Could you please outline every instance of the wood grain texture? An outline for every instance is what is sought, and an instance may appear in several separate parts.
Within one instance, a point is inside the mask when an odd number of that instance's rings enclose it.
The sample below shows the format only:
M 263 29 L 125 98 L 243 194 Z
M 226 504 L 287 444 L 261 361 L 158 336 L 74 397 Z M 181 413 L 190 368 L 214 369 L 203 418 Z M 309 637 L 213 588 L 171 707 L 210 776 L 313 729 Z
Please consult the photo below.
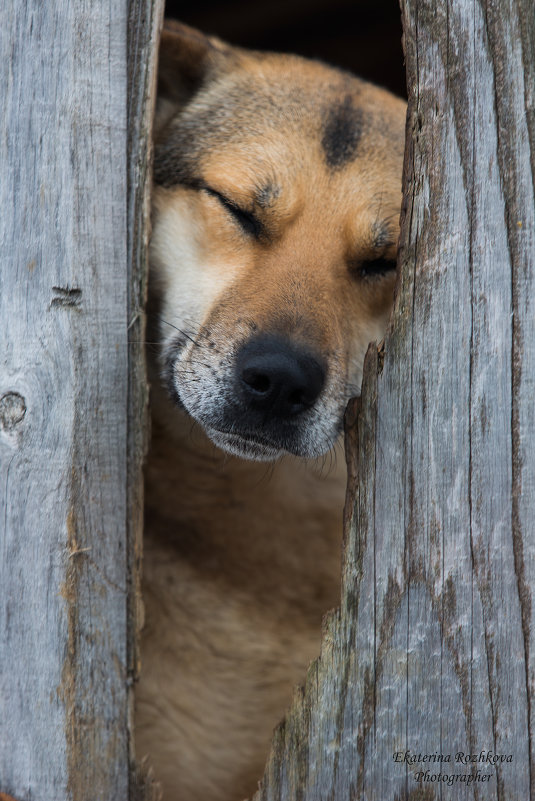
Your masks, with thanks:
M 128 26 L 128 294 L 130 318 L 128 329 L 129 346 L 128 407 L 128 515 L 127 519 L 129 567 L 128 665 L 130 681 L 129 712 L 130 732 L 134 730 L 134 687 L 140 671 L 139 636 L 143 620 L 141 592 L 142 538 L 143 532 L 143 493 L 142 466 L 148 443 L 148 391 L 145 360 L 145 345 L 146 331 L 145 310 L 148 263 L 148 243 L 150 228 L 150 194 L 152 151 L 151 132 L 156 90 L 157 47 L 163 19 L 164 0 L 130 0 Z M 150 766 L 136 763 L 133 737 L 130 742 L 131 789 L 129 798 L 133 801 L 156 801 L 160 796 L 159 787 L 154 784 Z
M 129 797 L 131 777 L 129 703 L 133 670 L 128 638 L 133 642 L 132 604 L 129 600 L 133 559 L 129 552 L 134 534 L 127 522 L 137 504 L 143 433 L 133 434 L 142 417 L 142 389 L 134 399 L 127 373 L 143 375 L 134 365 L 140 353 L 128 354 L 129 326 L 139 307 L 138 283 L 129 292 L 129 275 L 140 281 L 141 257 L 126 259 L 140 247 L 126 237 L 134 213 L 127 206 L 127 3 L 49 1 L 45 3 L 7 3 L 4 7 L 0 36 L 3 110 L 0 144 L 1 201 L 0 346 L 0 789 L 22 801 L 124 801 Z
M 535 18 L 530 0 L 403 0 L 409 103 L 400 260 L 402 266 L 393 324 L 381 353 L 373 347 L 367 358 L 362 398 L 350 405 L 347 437 L 350 478 L 347 504 L 341 609 L 327 618 L 321 655 L 275 737 L 266 773 L 254 800 L 390 801 L 435 799 L 517 801 L 535 798 L 532 703 L 534 686 L 533 593 L 535 574 L 535 301 L 534 112 Z M 407 761 L 404 754 L 450 756 L 451 762 Z M 457 753 L 474 754 L 480 761 L 464 764 L 454 761 Z M 441 776 L 458 776 L 450 786 Z M 494 754 L 505 756 L 493 765 Z

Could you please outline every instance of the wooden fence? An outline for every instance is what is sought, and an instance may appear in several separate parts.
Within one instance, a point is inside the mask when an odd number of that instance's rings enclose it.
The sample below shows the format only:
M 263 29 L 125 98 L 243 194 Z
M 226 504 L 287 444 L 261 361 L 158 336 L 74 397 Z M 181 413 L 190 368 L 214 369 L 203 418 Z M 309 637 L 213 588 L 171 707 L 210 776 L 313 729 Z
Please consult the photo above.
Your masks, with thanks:
M 535 16 L 528 0 L 402 0 L 409 93 L 400 282 L 393 325 L 382 350 L 368 355 L 362 398 L 349 408 L 347 440 L 350 471 L 341 608 L 326 623 L 322 651 L 278 732 L 256 801 L 488 799 L 519 801 L 535 798 L 532 704 L 534 683 L 535 471 Z M 137 801 L 151 792 L 135 768 L 131 730 L 132 693 L 138 662 L 136 647 L 145 395 L 142 347 L 147 194 L 146 172 L 156 37 L 162 2 L 21 3 L 8 0 L 0 33 L 3 110 L 0 145 L 0 322 L 0 789 L 23 801 Z

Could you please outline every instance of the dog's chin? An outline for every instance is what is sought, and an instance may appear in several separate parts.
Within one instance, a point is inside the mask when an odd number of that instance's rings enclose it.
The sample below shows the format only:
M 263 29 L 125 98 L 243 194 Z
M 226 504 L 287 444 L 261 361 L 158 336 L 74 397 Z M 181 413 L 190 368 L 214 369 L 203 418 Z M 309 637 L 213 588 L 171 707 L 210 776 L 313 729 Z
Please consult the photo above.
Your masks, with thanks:
M 214 444 L 231 455 L 244 459 L 256 461 L 274 461 L 285 454 L 285 450 L 254 438 L 253 436 L 218 431 L 218 430 L 205 427 L 205 432 Z
M 264 462 L 273 462 L 284 456 L 291 456 L 308 459 L 316 459 L 327 453 L 335 443 L 343 426 L 343 417 L 341 416 L 338 426 L 333 432 L 333 438 L 327 441 L 320 439 L 311 439 L 310 435 L 304 436 L 290 426 L 286 430 L 271 432 L 265 430 L 257 431 L 251 426 L 252 430 L 240 431 L 235 429 L 236 423 L 231 417 L 225 421 L 219 413 L 216 425 L 221 425 L 221 428 L 212 426 L 209 414 L 199 414 L 197 410 L 188 408 L 189 404 L 182 399 L 174 381 L 170 380 L 168 384 L 170 399 L 176 407 L 195 421 L 203 430 L 212 443 L 225 452 L 245 460 Z

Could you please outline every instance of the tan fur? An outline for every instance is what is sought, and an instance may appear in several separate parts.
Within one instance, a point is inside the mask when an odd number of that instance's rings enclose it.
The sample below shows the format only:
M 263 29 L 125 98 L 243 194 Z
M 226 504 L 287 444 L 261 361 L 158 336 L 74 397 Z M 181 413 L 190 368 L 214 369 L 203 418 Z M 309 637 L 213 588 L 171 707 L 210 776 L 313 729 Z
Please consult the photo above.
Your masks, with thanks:
M 318 653 L 322 613 L 338 603 L 341 523 L 345 478 L 343 453 L 337 440 L 345 403 L 359 389 L 367 344 L 382 337 L 391 305 L 395 274 L 365 275 L 361 266 L 375 259 L 396 257 L 405 105 L 384 91 L 320 64 L 289 56 L 247 53 L 174 23 L 164 35 L 160 72 L 161 95 L 155 133 L 156 153 L 151 274 L 151 294 L 162 357 L 153 368 L 153 438 L 146 476 L 147 499 L 144 596 L 146 614 L 141 681 L 137 695 L 137 750 L 140 757 L 147 752 L 163 785 L 165 801 L 236 801 L 254 792 L 267 754 L 271 732 L 284 713 L 295 684 L 303 681 L 308 662 Z M 302 414 L 288 445 L 245 440 L 239 416 L 231 433 L 218 422 L 219 409 L 231 404 L 236 352 L 260 331 L 286 338 L 298 346 L 312 349 L 326 366 L 325 384 L 313 408 Z M 262 233 L 249 236 L 216 193 L 255 216 Z M 166 378 L 190 414 L 176 409 L 156 376 L 165 364 Z M 217 449 L 202 430 L 228 451 L 259 459 L 278 457 L 274 465 L 248 461 Z M 297 455 L 281 454 L 290 447 Z

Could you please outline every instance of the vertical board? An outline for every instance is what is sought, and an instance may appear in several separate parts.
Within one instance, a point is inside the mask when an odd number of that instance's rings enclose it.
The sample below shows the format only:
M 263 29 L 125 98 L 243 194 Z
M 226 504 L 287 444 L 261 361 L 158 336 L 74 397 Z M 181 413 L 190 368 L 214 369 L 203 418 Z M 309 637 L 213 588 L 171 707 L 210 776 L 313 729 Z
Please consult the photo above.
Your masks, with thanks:
M 125 801 L 129 792 L 127 601 L 129 559 L 126 534 L 129 497 L 127 491 L 128 328 L 127 261 L 127 3 L 51 0 L 41 3 L 8 1 L 3 7 L 0 43 L 3 96 L 0 146 L 1 248 L 0 308 L 0 789 L 23 801 L 32 798 L 41 801 Z
M 148 391 L 145 362 L 145 306 L 147 287 L 148 241 L 150 225 L 150 188 L 152 152 L 151 132 L 156 90 L 157 47 L 163 19 L 164 0 L 129 0 L 128 39 L 128 273 L 129 321 L 128 326 L 129 356 L 127 469 L 128 473 L 128 517 L 127 521 L 129 565 L 128 660 L 130 684 L 129 711 L 129 724 L 132 732 L 134 727 L 134 689 L 140 668 L 138 641 L 143 616 L 141 594 L 143 511 L 143 483 L 140 479 L 147 442 L 148 427 L 147 420 Z M 159 788 L 153 783 L 151 770 L 148 766 L 136 764 L 133 736 L 130 741 L 131 801 L 155 801 L 160 797 Z
M 531 0 L 402 0 L 409 97 L 400 261 L 401 273 L 392 326 L 383 351 L 368 353 L 362 397 L 349 407 L 347 433 L 349 478 L 341 608 L 326 621 L 322 650 L 279 731 L 256 800 L 334 801 L 469 800 L 524 801 L 535 798 L 532 707 L 535 663 L 532 595 L 535 584 L 535 201 L 535 20 Z

